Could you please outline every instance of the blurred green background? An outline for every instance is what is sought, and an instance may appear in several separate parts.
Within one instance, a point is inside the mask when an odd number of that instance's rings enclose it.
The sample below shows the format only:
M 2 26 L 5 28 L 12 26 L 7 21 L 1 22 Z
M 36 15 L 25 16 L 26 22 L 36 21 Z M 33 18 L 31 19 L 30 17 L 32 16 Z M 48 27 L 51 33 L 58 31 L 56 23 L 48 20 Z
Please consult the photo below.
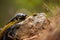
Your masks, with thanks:
M 44 12 L 48 14 L 49 15 L 53 15 L 51 13 L 53 12 L 51 10 L 57 7 L 57 6 L 60 7 L 60 0 L 0 0 L 0 27 L 3 27 L 15 14 L 19 12 L 22 12 L 27 14 L 30 15 L 34 13 Z

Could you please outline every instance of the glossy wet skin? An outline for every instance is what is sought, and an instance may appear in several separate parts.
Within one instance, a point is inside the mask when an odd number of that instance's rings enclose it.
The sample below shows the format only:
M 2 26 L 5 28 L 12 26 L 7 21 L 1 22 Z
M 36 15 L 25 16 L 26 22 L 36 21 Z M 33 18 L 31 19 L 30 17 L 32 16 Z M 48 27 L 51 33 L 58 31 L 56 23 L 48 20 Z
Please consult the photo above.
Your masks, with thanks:
M 22 13 L 19 13 L 15 15 L 9 22 L 16 20 L 21 21 L 19 20 L 24 20 L 25 19 L 27 15 Z
M 15 33 L 18 27 L 17 28 L 18 24 L 16 27 L 16 24 L 14 24 L 14 25 L 7 29 L 6 29 L 4 34 L 1 40 L 14 40 L 8 37 L 8 34 L 12 37 L 16 36 L 15 35 Z M 15 15 L 8 23 L 9 23 L 15 20 L 18 20 L 19 22 L 25 20 L 25 19 L 27 15 L 22 13 L 19 13 Z
M 26 14 L 22 14 L 18 13 L 20 14 L 16 14 L 16 18 L 20 20 L 24 20 L 25 19 L 27 15 Z

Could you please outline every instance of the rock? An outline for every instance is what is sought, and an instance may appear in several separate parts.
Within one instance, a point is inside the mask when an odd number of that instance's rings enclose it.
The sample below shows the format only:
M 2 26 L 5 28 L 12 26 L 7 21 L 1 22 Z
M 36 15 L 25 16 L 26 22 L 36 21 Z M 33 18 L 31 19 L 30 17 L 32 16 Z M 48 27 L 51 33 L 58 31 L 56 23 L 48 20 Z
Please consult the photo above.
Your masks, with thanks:
M 39 35 L 41 35 L 43 33 L 43 31 L 46 31 L 47 34 L 49 33 L 46 30 L 48 29 L 46 29 L 46 25 L 47 25 L 47 23 L 50 24 L 48 23 L 49 21 L 47 20 L 46 15 L 45 13 L 38 13 L 36 16 L 29 16 L 27 19 L 17 24 L 22 24 L 20 27 L 17 31 L 16 33 L 17 33 L 17 35 L 19 37 L 19 40 L 23 39 L 23 40 L 37 40 L 38 39 L 38 40 L 40 40 L 40 36 Z M 46 34 L 43 34 L 43 35 L 46 35 Z M 47 21 L 47 23 L 45 21 Z M 37 39 L 35 39 L 37 37 Z M 37 36 L 35 37 L 35 36 Z M 42 37 L 43 37 L 43 36 Z M 44 36 L 45 37 L 45 36 Z

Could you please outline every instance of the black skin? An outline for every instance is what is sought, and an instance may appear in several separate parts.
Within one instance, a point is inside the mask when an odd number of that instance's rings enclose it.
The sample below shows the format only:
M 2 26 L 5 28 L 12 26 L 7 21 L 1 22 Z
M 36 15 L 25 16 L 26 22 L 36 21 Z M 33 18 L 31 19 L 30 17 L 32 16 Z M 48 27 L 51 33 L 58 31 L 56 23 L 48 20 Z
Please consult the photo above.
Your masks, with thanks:
M 22 21 L 20 20 L 25 20 L 27 15 L 25 14 L 17 14 L 11 19 L 10 20 L 8 23 L 9 23 L 15 20 Z
M 17 30 L 19 27 L 20 26 L 16 24 L 6 30 L 2 39 L 0 40 L 15 40 L 13 39 L 15 36 L 15 34 Z M 9 35 L 13 38 L 11 38 L 7 35 Z M 17 38 L 14 39 L 19 40 Z
M 14 38 L 16 31 L 19 27 L 21 25 L 18 25 L 17 23 L 15 24 L 6 30 L 5 31 L 5 32 L 2 38 L 0 39 L 3 40 L 14 40 L 11 38 L 7 36 L 9 35 Z M 26 14 L 18 14 L 7 23 L 9 23 L 15 20 L 16 20 L 20 21 L 18 20 L 22 21 L 25 20 L 26 16 Z M 17 37 L 16 40 L 18 40 Z

